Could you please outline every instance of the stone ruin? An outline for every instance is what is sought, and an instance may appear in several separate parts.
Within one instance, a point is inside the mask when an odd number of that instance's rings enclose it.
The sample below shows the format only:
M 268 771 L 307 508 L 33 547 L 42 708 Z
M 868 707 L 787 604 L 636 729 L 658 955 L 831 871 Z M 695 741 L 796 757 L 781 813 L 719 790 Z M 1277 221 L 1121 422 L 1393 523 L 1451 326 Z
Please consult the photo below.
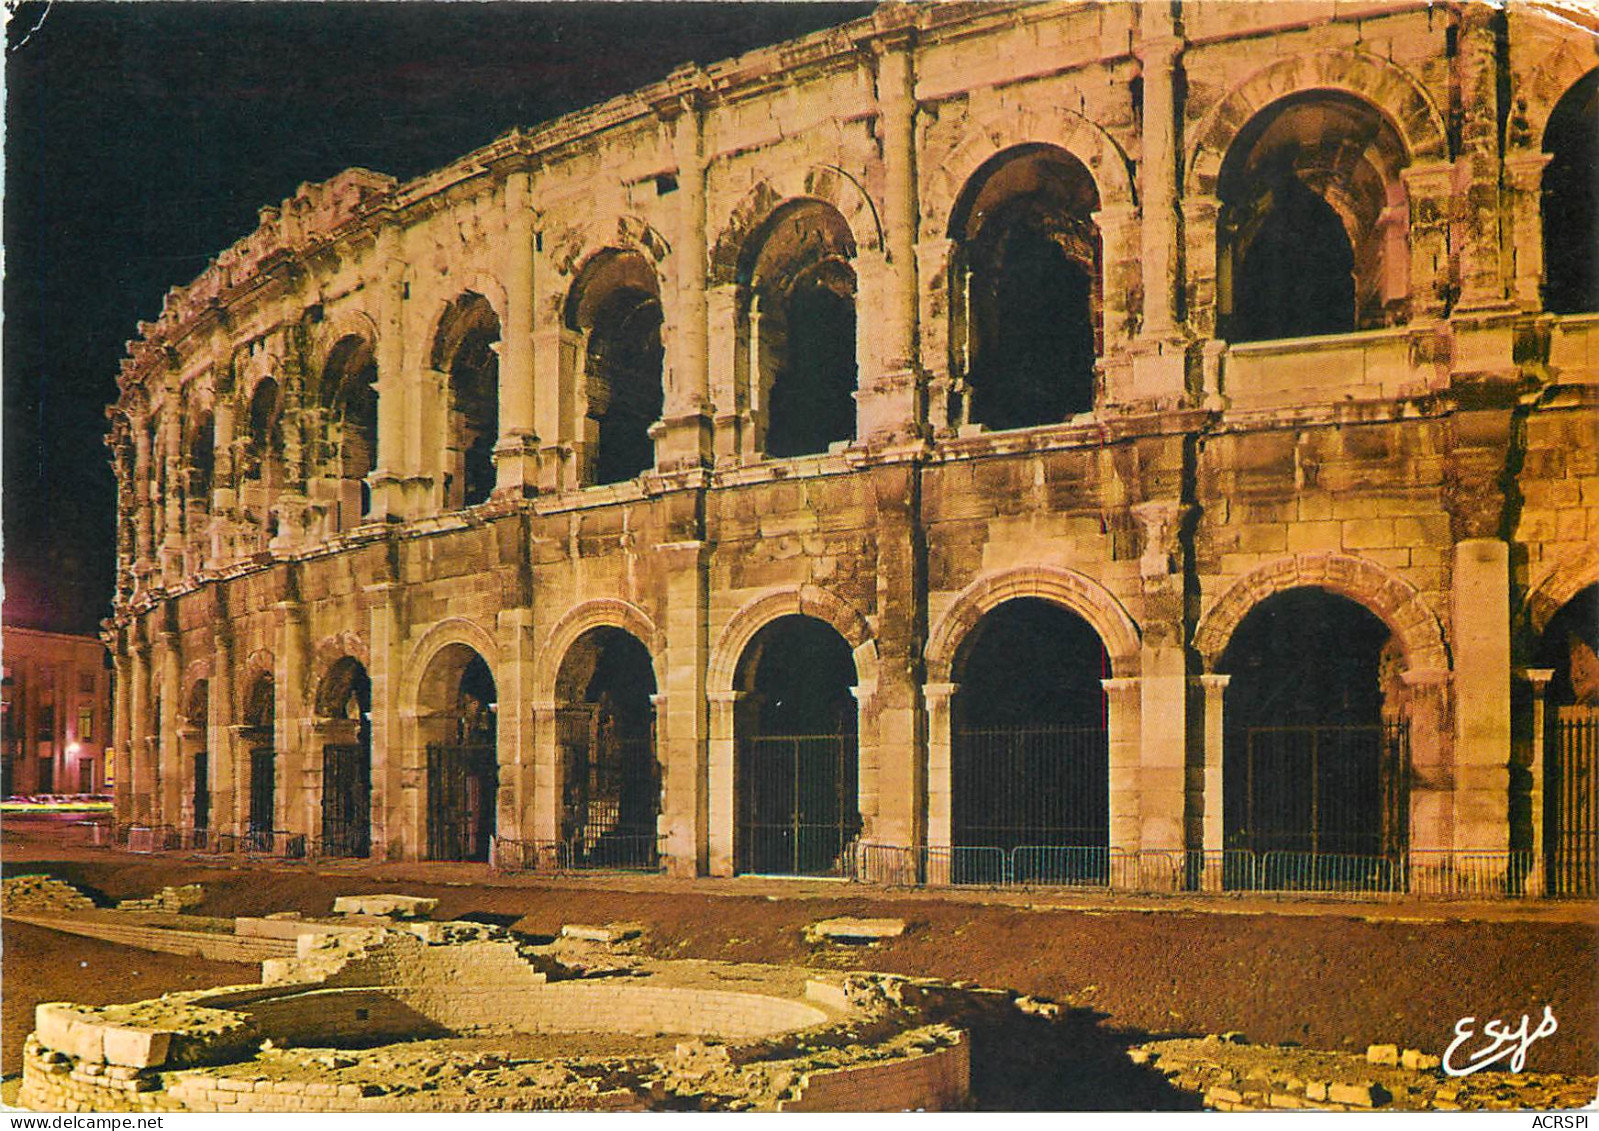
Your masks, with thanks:
M 967 1104 L 970 1068 L 966 1033 L 936 1020 L 938 984 L 876 975 L 827 975 L 764 965 L 648 960 L 626 941 L 639 935 L 633 926 L 576 930 L 539 944 L 493 924 L 417 919 L 432 908 L 402 898 L 378 897 L 340 903 L 343 915 L 327 922 L 280 916 L 237 921 L 240 937 L 293 939 L 294 954 L 265 960 L 260 983 L 164 994 L 160 999 L 104 1007 L 41 1003 L 25 1049 L 20 1105 L 32 1110 L 194 1112 L 596 1110 L 946 1110 Z

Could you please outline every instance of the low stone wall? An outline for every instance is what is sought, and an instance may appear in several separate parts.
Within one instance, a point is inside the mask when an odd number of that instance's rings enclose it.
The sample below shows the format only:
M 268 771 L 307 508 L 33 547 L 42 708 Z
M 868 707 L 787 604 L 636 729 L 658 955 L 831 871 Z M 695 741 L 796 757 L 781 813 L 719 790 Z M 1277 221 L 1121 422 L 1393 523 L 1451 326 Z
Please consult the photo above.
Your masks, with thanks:
M 256 964 L 294 954 L 296 946 L 292 940 L 241 937 L 216 932 L 179 930 L 136 923 L 113 922 L 107 919 L 73 916 L 28 914 L 6 916 L 21 922 L 61 932 L 149 950 L 217 961 Z
M 463 923 L 408 923 L 386 928 L 299 937 L 295 957 L 269 960 L 262 984 L 168 994 L 159 1000 L 104 1007 L 41 1003 L 24 1061 L 23 1106 L 46 1111 L 358 1111 L 631 1110 L 684 1105 L 779 1110 L 943 1110 L 964 1104 L 971 1069 L 964 1034 L 945 1025 L 922 1025 L 899 980 L 872 976 L 818 977 L 779 968 L 688 962 L 597 966 L 564 964 L 560 946 L 534 947 L 495 927 Z M 538 1047 L 519 1056 L 496 1050 L 498 1043 Z M 665 1054 L 660 1041 L 686 1037 Z M 289 946 L 288 939 L 240 940 Z
M 797 1098 L 780 1102 L 778 1110 L 786 1112 L 844 1112 L 945 1111 L 963 1108 L 968 1095 L 970 1074 L 970 1047 L 968 1038 L 962 1032 L 953 1044 L 907 1059 L 853 1066 L 810 1073 L 799 1086 Z

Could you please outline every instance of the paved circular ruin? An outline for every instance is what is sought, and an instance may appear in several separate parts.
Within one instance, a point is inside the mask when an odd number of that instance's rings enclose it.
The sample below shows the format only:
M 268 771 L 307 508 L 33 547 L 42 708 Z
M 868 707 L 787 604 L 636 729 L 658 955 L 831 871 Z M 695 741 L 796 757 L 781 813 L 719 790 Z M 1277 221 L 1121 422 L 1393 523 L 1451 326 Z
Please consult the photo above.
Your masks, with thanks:
M 279 922 L 296 940 L 296 956 L 266 960 L 260 983 L 170 994 L 154 1000 L 98 1008 L 61 1003 L 41 1004 L 25 1052 L 21 1104 L 29 1109 L 61 1111 L 379 1111 L 739 1109 L 774 1110 L 941 1110 L 966 1103 L 970 1061 L 964 1032 L 922 1015 L 912 981 L 863 974 L 825 975 L 777 966 L 645 959 L 604 941 L 568 937 L 537 945 L 496 926 L 465 922 L 381 921 L 356 915 L 338 923 Z

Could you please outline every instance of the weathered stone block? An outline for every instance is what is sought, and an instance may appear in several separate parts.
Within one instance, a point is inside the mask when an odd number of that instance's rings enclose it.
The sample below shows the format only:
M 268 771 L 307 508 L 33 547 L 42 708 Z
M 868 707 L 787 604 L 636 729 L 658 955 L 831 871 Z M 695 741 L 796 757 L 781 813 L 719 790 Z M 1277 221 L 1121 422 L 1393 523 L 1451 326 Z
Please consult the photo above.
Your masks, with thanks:
M 1354 1084 L 1335 1083 L 1328 1087 L 1328 1098 L 1333 1102 L 1361 1108 L 1374 1108 L 1387 1104 L 1391 1098 L 1390 1093 L 1381 1084 L 1372 1082 L 1363 1082 Z
M 1392 1044 L 1372 1044 L 1366 1049 L 1365 1058 L 1368 1063 L 1379 1065 L 1397 1065 L 1399 1061 L 1399 1048 Z
M 843 941 L 875 941 L 898 937 L 905 932 L 905 922 L 899 919 L 877 918 L 873 919 L 846 917 L 842 917 L 812 923 L 805 931 L 809 937 Z
M 143 1068 L 154 1067 L 165 1063 L 173 1034 L 169 1031 L 107 1026 L 104 1030 L 103 1037 L 104 1058 L 109 1064 Z
M 438 899 L 391 894 L 335 897 L 333 913 L 337 915 L 366 915 L 389 918 L 424 918 L 432 914 L 438 904 Z

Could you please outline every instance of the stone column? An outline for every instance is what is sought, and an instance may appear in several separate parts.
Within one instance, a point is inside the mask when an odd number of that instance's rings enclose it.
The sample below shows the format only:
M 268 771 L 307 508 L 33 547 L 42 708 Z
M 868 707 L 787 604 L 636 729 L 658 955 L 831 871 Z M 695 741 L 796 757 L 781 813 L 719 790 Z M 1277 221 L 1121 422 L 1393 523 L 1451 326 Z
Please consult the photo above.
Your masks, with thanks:
M 538 700 L 531 705 L 531 717 L 533 737 L 531 787 L 530 796 L 531 822 L 526 831 L 526 838 L 543 846 L 552 845 L 559 839 L 561 810 L 561 774 L 557 703 L 553 700 Z
M 1184 260 L 1187 272 L 1184 281 L 1186 316 L 1190 332 L 1199 339 L 1215 337 L 1218 323 L 1218 292 L 1217 225 L 1220 205 L 1216 197 L 1208 195 L 1187 195 L 1181 199 L 1182 217 L 1181 236 L 1184 242 Z M 1217 389 L 1206 389 L 1207 394 L 1215 394 Z
M 208 565 L 219 565 L 230 556 L 231 528 L 237 516 L 237 490 L 234 454 L 235 424 L 232 397 L 219 394 L 214 410 L 214 461 L 211 506 L 211 523 Z
M 1459 8 L 1456 71 L 1461 89 L 1459 149 L 1455 173 L 1455 227 L 1449 242 L 1460 267 L 1458 310 L 1493 309 L 1503 305 L 1506 295 L 1501 259 L 1501 216 L 1498 73 L 1496 23 L 1505 19 L 1503 12 L 1488 4 L 1467 4 Z
M 1450 275 L 1449 214 L 1454 167 L 1446 163 L 1415 164 L 1400 171 L 1409 204 L 1408 238 L 1411 258 L 1409 274 L 1411 322 L 1441 318 L 1446 312 L 1447 299 L 1452 285 Z
M 1140 680 L 1138 789 L 1142 804 L 1137 848 L 1169 853 L 1172 867 L 1161 873 L 1164 863 L 1151 859 L 1152 873 L 1143 880 L 1161 887 L 1182 874 L 1182 853 L 1185 848 L 1185 802 L 1187 794 L 1187 676 L 1183 549 L 1180 534 L 1187 508 L 1177 499 L 1156 499 L 1135 504 L 1131 509 L 1144 537 L 1139 566 L 1144 608 L 1139 667 Z
M 1532 711 L 1531 744 L 1528 763 L 1529 777 L 1528 795 L 1530 826 L 1530 866 L 1525 878 L 1524 894 L 1532 898 L 1545 894 L 1547 867 L 1545 837 L 1545 767 L 1548 733 L 1547 686 L 1555 674 L 1554 669 L 1527 669 L 1524 674 L 1532 689 Z
M 113 660 L 115 694 L 113 718 L 112 746 L 118 763 L 114 769 L 113 811 L 115 824 L 123 826 L 131 822 L 132 812 L 130 720 L 131 702 L 130 686 L 132 665 L 125 632 L 117 632 Z
M 175 387 L 168 390 L 169 409 L 163 415 L 162 455 L 166 488 L 164 501 L 164 534 L 160 550 L 163 578 L 166 584 L 177 584 L 183 575 L 185 477 L 182 473 L 180 452 L 182 424 L 181 415 L 177 408 L 177 391 Z
M 950 348 L 952 288 L 960 284 L 955 272 L 953 239 L 928 237 L 921 239 L 916 246 L 918 293 L 917 343 L 919 352 L 918 366 L 925 375 L 924 409 L 928 436 L 940 437 L 951 434 L 954 426 L 950 418 L 949 405 L 952 383 Z
M 131 819 L 134 824 L 149 825 L 153 820 L 150 715 L 150 650 L 148 642 L 140 628 L 136 626 L 132 629 L 131 656 L 132 674 L 130 692 L 131 703 L 129 744 L 126 754 L 128 784 L 131 788 Z
M 274 743 L 276 770 L 274 818 L 274 829 L 292 833 L 306 833 L 313 823 L 308 813 L 320 803 L 320 774 L 313 776 L 306 757 L 305 710 L 305 682 L 309 651 L 305 613 L 299 601 L 291 598 L 277 602 L 274 607 L 280 624 L 274 678 Z
M 1502 851 L 1509 848 L 1508 825 L 1510 743 L 1510 647 L 1509 546 L 1498 538 L 1471 538 L 1456 543 L 1451 591 L 1451 619 L 1455 689 L 1455 775 L 1454 846 L 1457 850 Z
M 376 300 L 373 315 L 378 330 L 373 352 L 378 376 L 374 386 L 377 397 L 377 450 L 374 469 L 367 477 L 371 497 L 370 518 L 375 521 L 407 517 L 403 485 L 411 469 L 406 442 L 406 424 L 410 391 L 405 369 L 404 280 L 405 264 L 401 258 L 400 235 L 391 227 L 385 227 L 379 234 L 375 258 L 379 271 L 375 280 Z
M 1455 843 L 1456 780 L 1453 750 L 1448 728 L 1451 672 L 1438 669 L 1410 669 L 1401 676 L 1407 688 L 1406 720 L 1408 724 L 1411 780 L 1409 846 L 1411 850 L 1411 888 L 1424 891 L 1428 885 L 1437 888 L 1437 880 L 1431 873 L 1449 870 L 1449 851 Z
M 211 827 L 219 833 L 239 834 L 243 832 L 237 800 L 239 773 L 233 706 L 235 698 L 233 641 L 225 632 L 217 631 L 214 643 L 213 673 L 208 691 L 207 741 L 212 782 L 212 812 Z
M 923 685 L 923 697 L 926 705 L 928 749 L 926 843 L 930 851 L 925 883 L 944 884 L 950 881 L 947 852 L 939 852 L 951 848 L 952 833 L 952 700 L 959 686 L 951 682 L 930 682 Z
M 179 637 L 175 631 L 162 631 L 160 639 L 160 740 L 156 773 L 159 794 L 157 799 L 158 823 L 176 826 L 181 821 L 181 786 L 184 776 L 181 765 L 182 745 L 179 731 L 182 663 Z
M 1509 181 L 1511 220 L 1511 252 L 1513 267 L 1512 296 L 1521 310 L 1534 311 L 1542 308 L 1542 287 L 1545 269 L 1541 185 L 1544 170 L 1551 158 L 1551 154 L 1530 150 L 1514 152 L 1505 159 L 1505 171 Z
M 506 309 L 499 357 L 500 435 L 494 450 L 497 493 L 515 496 L 531 495 L 536 489 L 538 440 L 534 419 L 534 218 L 530 172 L 520 171 L 509 174 L 504 191 L 505 215 L 504 274 L 506 295 Z
M 403 662 L 403 588 L 392 581 L 380 581 L 363 588 L 367 608 L 370 641 L 368 675 L 371 682 L 371 855 L 374 860 L 414 858 L 416 846 L 409 839 L 401 808 L 400 770 L 409 755 L 402 743 L 398 706 Z
M 895 463 L 865 472 L 870 476 L 876 532 L 877 614 L 875 633 L 879 668 L 874 689 L 863 680 L 859 694 L 862 710 L 860 727 L 862 816 L 874 815 L 865 827 L 863 839 L 885 845 L 919 847 L 927 842 L 925 799 L 929 783 L 924 759 L 925 737 L 920 688 L 926 634 L 920 597 L 924 590 L 924 571 L 919 544 L 921 509 L 919 468 L 911 463 Z
M 142 582 L 151 569 L 154 556 L 154 533 L 152 491 L 152 455 L 148 421 L 135 422 L 133 430 L 135 455 L 134 478 L 134 495 L 137 511 L 136 534 L 136 571 Z
M 709 659 L 707 568 L 708 546 L 701 540 L 686 540 L 656 545 L 657 576 L 666 579 L 664 630 L 665 710 L 657 714 L 657 755 L 662 764 L 662 821 L 666 834 L 664 850 L 666 868 L 672 875 L 730 875 L 732 870 L 732 720 L 730 704 L 724 713 L 715 702 L 706 716 L 706 670 Z M 716 730 L 725 713 L 726 730 Z
M 670 124 L 678 181 L 678 205 L 672 281 L 675 288 L 676 323 L 671 326 L 662 421 L 652 432 L 656 448 L 656 467 L 663 472 L 708 466 L 713 460 L 712 425 L 713 405 L 710 397 L 707 326 L 706 156 L 704 152 L 702 95 L 692 90 L 673 103 L 658 109 L 663 119 Z
M 864 349 L 861 354 L 875 358 L 876 366 L 859 372 L 857 443 L 870 447 L 912 442 L 925 433 L 925 406 L 916 340 L 918 301 L 916 242 L 918 222 L 915 120 L 916 111 L 913 32 L 906 28 L 872 41 L 877 58 L 876 93 L 884 178 L 883 203 L 884 256 L 879 282 L 880 302 L 863 306 L 862 331 L 878 335 L 877 349 Z
M 1177 212 L 1177 158 L 1175 74 L 1184 44 L 1177 32 L 1170 3 L 1144 3 L 1140 8 L 1139 40 L 1134 50 L 1139 58 L 1143 89 L 1141 147 L 1139 173 L 1142 214 L 1140 245 L 1144 297 L 1142 331 L 1146 337 L 1167 338 L 1176 328 L 1178 272 L 1177 248 L 1181 233 Z
M 707 873 L 713 876 L 730 876 L 734 874 L 735 765 L 736 757 L 736 718 L 739 702 L 746 697 L 746 693 L 734 690 L 709 692 L 709 730 L 706 775 Z
M 1107 696 L 1109 775 L 1109 846 L 1111 857 L 1110 879 L 1113 886 L 1139 886 L 1141 878 L 1136 867 L 1122 862 L 1136 857 L 1141 835 L 1140 764 L 1141 752 L 1140 719 L 1140 680 L 1136 677 L 1121 677 L 1101 680 Z
M 749 351 L 741 336 L 740 329 L 743 289 L 738 283 L 726 283 L 707 290 L 708 385 L 711 399 L 716 408 L 714 443 L 714 457 L 718 464 L 735 465 L 741 463 L 746 453 L 754 451 L 749 382 Z
M 1200 881 L 1202 890 L 1221 891 L 1225 841 L 1224 804 L 1224 770 L 1225 744 L 1224 709 L 1225 691 L 1231 677 L 1226 674 L 1208 673 L 1198 677 L 1204 700 L 1203 733 L 1203 761 L 1200 804 L 1198 814 L 1201 828 L 1200 845 L 1204 854 L 1203 873 Z
M 496 726 L 497 760 L 500 770 L 496 835 L 513 840 L 529 840 L 526 827 L 532 806 L 532 791 L 536 754 L 534 712 L 536 640 L 533 608 L 523 606 L 500 611 L 497 625 L 501 659 L 495 678 L 498 707 Z

